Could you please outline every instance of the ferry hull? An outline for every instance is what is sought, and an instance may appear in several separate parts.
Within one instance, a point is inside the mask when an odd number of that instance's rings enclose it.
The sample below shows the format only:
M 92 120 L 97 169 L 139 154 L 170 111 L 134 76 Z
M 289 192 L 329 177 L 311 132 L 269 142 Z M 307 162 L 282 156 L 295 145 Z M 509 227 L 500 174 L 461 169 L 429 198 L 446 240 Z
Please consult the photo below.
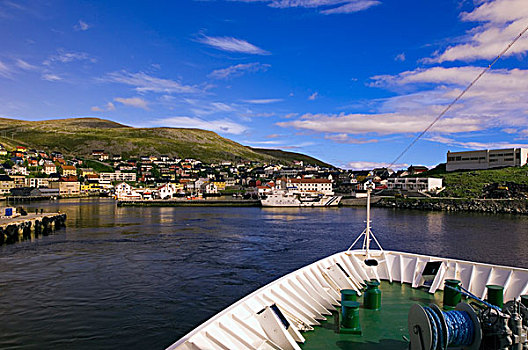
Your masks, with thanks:
M 309 330 L 321 323 L 340 302 L 340 289 L 354 289 L 359 291 L 364 280 L 376 280 L 409 284 L 413 288 L 422 287 L 423 279 L 422 273 L 427 262 L 440 262 L 441 264 L 427 291 L 433 293 L 443 289 L 445 279 L 458 279 L 465 288 L 478 297 L 485 297 L 486 285 L 492 284 L 504 286 L 504 302 L 511 300 L 528 293 L 528 269 L 501 266 L 392 251 L 370 251 L 368 258 L 377 260 L 377 266 L 366 266 L 367 255 L 365 250 L 353 250 L 335 254 L 293 272 L 257 290 L 211 318 L 168 348 L 172 349 L 300 349 L 299 343 L 306 341 L 301 332 Z M 284 328 L 269 310 L 272 305 L 279 309 L 288 321 L 290 327 Z

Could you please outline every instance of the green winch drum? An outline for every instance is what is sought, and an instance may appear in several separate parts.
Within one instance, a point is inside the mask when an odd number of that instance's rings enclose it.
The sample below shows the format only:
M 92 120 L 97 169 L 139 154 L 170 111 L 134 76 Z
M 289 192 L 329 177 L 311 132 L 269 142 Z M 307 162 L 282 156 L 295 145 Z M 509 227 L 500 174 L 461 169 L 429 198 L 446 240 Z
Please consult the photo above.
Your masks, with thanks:
M 358 295 L 358 294 L 355 290 L 351 289 L 342 289 L 341 292 L 341 302 L 346 301 L 357 301 Z
M 495 285 L 488 285 L 486 286 L 487 290 L 487 302 L 493 305 L 497 306 L 501 308 L 503 307 L 503 300 L 504 288 L 503 286 Z
M 351 334 L 361 334 L 361 328 L 359 318 L 359 309 L 360 303 L 356 301 L 342 301 L 341 306 L 341 318 L 342 316 L 340 333 Z
M 522 304 L 528 308 L 528 295 L 521 295 L 520 298 Z
M 457 304 L 461 302 L 461 298 L 460 285 L 461 281 L 456 279 L 445 279 L 445 285 L 443 295 L 443 306 L 448 309 L 456 307 Z M 451 288 L 457 289 L 455 290 Z
M 377 310 L 381 309 L 381 292 L 379 289 L 380 282 L 376 280 L 371 280 L 366 283 L 367 285 L 367 289 L 364 294 L 364 306 L 366 309 Z

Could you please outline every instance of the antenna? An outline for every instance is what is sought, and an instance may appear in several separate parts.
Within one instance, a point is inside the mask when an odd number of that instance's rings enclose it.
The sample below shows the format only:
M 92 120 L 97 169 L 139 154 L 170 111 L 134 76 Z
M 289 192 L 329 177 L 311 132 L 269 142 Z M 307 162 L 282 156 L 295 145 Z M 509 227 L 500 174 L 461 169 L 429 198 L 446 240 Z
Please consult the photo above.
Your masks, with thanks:
M 370 255 L 370 249 L 371 237 L 376 244 L 379 250 L 383 252 L 383 249 L 374 235 L 371 230 L 370 225 L 371 222 L 370 217 L 370 211 L 371 193 L 374 188 L 374 184 L 373 184 L 372 180 L 369 180 L 366 185 L 367 189 L 367 214 L 366 227 L 364 231 L 357 237 L 348 249 L 347 254 L 351 250 L 358 241 L 363 237 L 362 250 L 365 250 L 365 254 L 368 258 Z

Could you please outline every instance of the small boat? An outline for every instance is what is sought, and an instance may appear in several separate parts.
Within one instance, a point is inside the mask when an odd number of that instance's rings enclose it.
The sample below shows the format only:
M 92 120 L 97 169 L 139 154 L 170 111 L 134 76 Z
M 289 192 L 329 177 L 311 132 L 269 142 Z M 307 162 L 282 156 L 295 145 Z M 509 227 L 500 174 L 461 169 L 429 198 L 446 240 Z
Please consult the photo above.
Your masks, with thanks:
M 347 250 L 322 259 L 276 280 L 252 293 L 219 313 L 170 346 L 169 350 L 226 349 L 392 349 L 432 350 L 452 348 L 463 349 L 528 349 L 528 269 L 503 266 L 401 252 L 383 250 L 370 228 L 370 189 L 367 198 L 367 226 Z M 371 242 L 375 243 L 376 249 L 370 249 Z M 360 249 L 353 249 L 362 240 Z

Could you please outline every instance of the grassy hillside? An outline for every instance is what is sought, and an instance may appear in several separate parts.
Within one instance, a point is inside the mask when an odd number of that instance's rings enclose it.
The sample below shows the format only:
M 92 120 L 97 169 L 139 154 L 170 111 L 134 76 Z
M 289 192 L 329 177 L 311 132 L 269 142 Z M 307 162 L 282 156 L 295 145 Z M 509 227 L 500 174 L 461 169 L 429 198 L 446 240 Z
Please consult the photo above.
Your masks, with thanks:
M 290 156 L 282 158 L 278 155 L 270 155 L 239 144 L 231 140 L 224 138 L 213 132 L 197 129 L 173 128 L 134 128 L 110 121 L 96 118 L 77 118 L 41 121 L 24 121 L 4 118 L 0 118 L 0 143 L 9 148 L 21 145 L 48 151 L 60 151 L 67 155 L 89 156 L 93 149 L 102 149 L 111 154 L 120 154 L 125 157 L 147 155 L 159 155 L 164 154 L 175 157 L 200 159 L 205 162 L 228 160 L 275 161 L 289 163 L 293 160 Z
M 306 164 L 316 165 L 326 167 L 332 167 L 332 165 L 323 162 L 319 160 L 309 156 L 294 152 L 285 151 L 277 149 L 272 149 L 250 148 L 254 151 L 261 153 L 266 154 L 275 158 L 286 160 L 292 162 L 295 160 L 302 161 Z
M 444 179 L 444 186 L 447 188 L 442 192 L 442 196 L 468 198 L 482 198 L 484 194 L 484 189 L 487 185 L 495 183 L 500 184 L 513 183 L 521 185 L 528 185 L 528 166 L 520 167 L 511 167 L 498 169 L 480 170 L 465 171 L 445 172 L 445 164 L 441 164 L 425 173 L 418 175 L 421 176 L 440 177 Z

